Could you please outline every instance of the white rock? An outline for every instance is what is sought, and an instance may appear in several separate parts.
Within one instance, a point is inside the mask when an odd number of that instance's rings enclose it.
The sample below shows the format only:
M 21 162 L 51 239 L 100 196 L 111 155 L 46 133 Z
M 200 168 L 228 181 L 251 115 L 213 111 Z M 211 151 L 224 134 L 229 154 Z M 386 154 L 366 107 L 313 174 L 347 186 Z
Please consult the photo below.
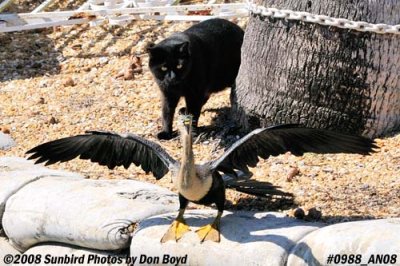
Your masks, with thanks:
M 53 170 L 45 167 L 41 165 L 35 165 L 33 160 L 28 160 L 24 158 L 18 157 L 0 157 L 0 173 L 20 170 L 24 170 L 39 169 L 46 172 L 47 173 L 57 173 L 62 175 L 66 175 L 78 177 L 79 175 L 82 179 L 83 178 L 82 176 L 78 174 L 60 170 Z
M 0 150 L 5 150 L 10 148 L 16 145 L 14 140 L 7 134 L 2 133 L 4 132 L 0 132 Z
M 99 63 L 102 65 L 107 64 L 109 61 L 110 60 L 106 57 L 100 57 L 99 59 Z
M 139 256 L 144 254 L 149 257 L 156 257 L 160 259 L 160 264 L 163 263 L 164 254 L 184 259 L 187 254 L 187 265 L 283 265 L 286 260 L 291 248 L 295 246 L 297 241 L 323 225 L 315 223 L 309 223 L 286 217 L 282 214 L 270 212 L 257 213 L 253 212 L 225 212 L 221 222 L 221 243 L 207 241 L 201 244 L 194 231 L 202 226 L 212 222 L 216 214 L 215 210 L 195 211 L 186 211 L 184 216 L 192 231 L 184 235 L 178 242 L 171 241 L 161 244 L 160 240 L 177 214 L 163 215 L 149 218 L 140 223 L 137 232 L 133 235 L 130 250 L 130 256 Z
M 83 179 L 84 177 L 77 174 L 71 173 L 64 171 L 52 170 L 38 165 L 34 165 L 32 161 L 29 161 L 23 158 L 13 157 L 0 157 L 0 220 L 1 221 L 6 203 L 9 197 L 14 194 L 20 189 L 27 184 L 47 176 L 67 176 L 72 178 L 76 178 Z M 1 229 L 1 222 L 0 224 Z
M 0 259 L 2 264 L 3 260 L 3 259 L 5 255 L 10 254 L 12 255 L 19 254 L 19 253 L 9 242 L 5 237 L 0 237 Z
M 124 248 L 129 246 L 129 234 L 126 229 L 129 225 L 151 216 L 172 211 L 178 209 L 177 196 L 168 190 L 151 184 L 130 180 L 82 180 L 65 177 L 46 177 L 27 185 L 8 199 L 3 218 L 3 227 L 10 240 L 22 251 L 38 243 L 52 241 L 101 250 L 115 250 Z
M 302 239 L 294 248 L 288 258 L 288 265 L 324 265 L 328 264 L 327 258 L 330 254 L 337 255 L 341 254 L 352 255 L 361 254 L 361 261 L 352 263 L 354 265 L 358 265 L 362 264 L 369 265 L 386 265 L 389 263 L 376 263 L 368 262 L 371 256 L 383 255 L 388 254 L 389 257 L 395 255 L 397 256 L 395 265 L 400 265 L 400 218 L 392 219 L 372 220 L 342 223 L 328 226 L 313 232 Z M 332 261 L 332 265 L 337 264 Z M 351 263 L 342 263 L 346 265 Z
M 63 264 L 72 265 L 102 265 L 107 266 L 122 265 L 126 265 L 126 257 L 129 255 L 125 253 L 120 254 L 116 254 L 112 252 L 109 252 L 94 250 L 87 249 L 79 247 L 56 243 L 47 243 L 43 244 L 40 244 L 29 249 L 24 254 L 42 255 L 40 258 L 40 262 L 32 265 L 59 265 Z

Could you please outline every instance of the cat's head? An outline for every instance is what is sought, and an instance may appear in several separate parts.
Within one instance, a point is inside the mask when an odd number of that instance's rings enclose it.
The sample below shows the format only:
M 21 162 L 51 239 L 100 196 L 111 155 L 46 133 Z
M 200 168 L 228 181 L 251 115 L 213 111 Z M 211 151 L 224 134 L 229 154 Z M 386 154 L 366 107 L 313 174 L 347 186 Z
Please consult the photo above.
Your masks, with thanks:
M 190 42 L 186 38 L 172 37 L 168 38 L 155 45 L 151 43 L 147 48 L 150 57 L 149 62 L 149 67 L 154 76 L 160 81 L 165 84 L 176 84 L 185 79 L 190 70 L 191 64 Z

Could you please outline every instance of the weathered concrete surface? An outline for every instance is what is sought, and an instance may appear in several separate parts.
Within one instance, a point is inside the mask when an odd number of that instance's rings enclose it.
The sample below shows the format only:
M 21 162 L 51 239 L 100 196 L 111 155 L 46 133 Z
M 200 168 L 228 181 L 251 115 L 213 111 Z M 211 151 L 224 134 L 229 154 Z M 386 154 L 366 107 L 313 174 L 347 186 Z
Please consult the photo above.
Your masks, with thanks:
M 211 222 L 215 218 L 216 210 L 188 210 L 185 214 L 185 219 L 192 229 L 178 243 L 172 242 L 161 244 L 160 240 L 177 213 L 164 213 L 174 211 L 178 208 L 177 196 L 168 190 L 151 184 L 128 180 L 88 180 L 77 174 L 48 169 L 21 158 L 3 157 L 0 161 L 0 218 L 5 205 L 3 220 L 4 231 L 12 242 L 0 237 L 0 259 L 6 254 L 15 254 L 19 252 L 13 246 L 22 251 L 29 249 L 26 253 L 48 255 L 54 257 L 70 257 L 81 258 L 74 265 L 92 265 L 126 265 L 125 261 L 127 250 L 130 244 L 130 258 L 142 259 L 146 257 L 145 263 L 156 263 L 170 265 L 178 263 L 192 265 L 286 265 L 326 265 L 329 254 L 363 254 L 360 263 L 380 265 L 394 262 L 400 266 L 400 218 L 343 223 L 324 227 L 318 223 L 309 223 L 286 217 L 281 213 L 225 212 L 221 224 L 222 228 L 221 243 L 207 242 L 201 244 L 194 230 Z M 130 243 L 130 233 L 136 226 L 129 226 L 140 222 L 139 228 L 134 234 Z M 121 258 L 117 252 L 126 249 Z
M 5 134 L 2 132 L 0 132 L 0 150 L 5 150 L 10 148 L 16 145 L 15 141 L 13 140 L 9 134 Z
M 131 180 L 89 180 L 73 179 L 69 177 L 44 177 L 25 186 L 8 199 L 3 219 L 3 225 L 5 232 L 12 242 L 22 251 L 38 243 L 51 241 L 65 243 L 88 248 L 103 250 L 118 250 L 129 246 L 129 233 L 127 229 L 130 225 L 151 216 L 173 211 L 178 209 L 178 200 L 176 195 L 168 190 L 155 185 Z
M 8 254 L 13 254 L 11 255 L 19 254 L 19 251 L 14 248 L 5 237 L 0 237 L 0 263 L 2 266 L 4 256 Z
M 7 201 L 9 197 L 15 193 L 24 186 L 29 183 L 44 177 L 55 176 L 66 176 L 64 177 L 83 179 L 84 177 L 77 174 L 64 171 L 52 170 L 42 166 L 34 165 L 32 161 L 29 161 L 23 158 L 15 157 L 1 157 L 0 160 L 0 222 L 0 228 L 2 228 L 1 222 L 5 207 Z
M 23 254 L 41 254 L 41 262 L 34 265 L 74 265 L 78 266 L 83 265 L 102 265 L 107 266 L 122 265 L 126 265 L 126 258 L 128 254 L 127 250 L 118 253 L 112 252 L 93 250 L 57 243 L 43 243 L 45 244 L 40 244 L 29 249 Z
M 292 266 L 305 265 L 327 265 L 328 256 L 332 254 L 362 254 L 362 260 L 354 264 L 377 265 L 387 265 L 387 262 L 373 263 L 372 261 L 368 262 L 372 255 L 376 256 L 388 254 L 388 257 L 396 255 L 396 263 L 390 265 L 400 265 L 400 218 L 389 219 L 362 221 L 344 223 L 328 226 L 311 233 L 299 241 L 292 251 L 288 258 L 288 265 Z M 333 260 L 331 264 L 335 264 Z M 345 264 L 352 264 L 350 263 L 342 263 Z
M 177 214 L 160 215 L 156 217 L 152 217 L 141 222 L 138 231 L 133 235 L 130 250 L 130 256 L 137 256 L 144 255 L 159 257 L 161 264 L 164 254 L 183 258 L 187 255 L 187 265 L 284 265 L 291 249 L 295 246 L 297 241 L 309 233 L 321 227 L 321 224 L 304 222 L 286 217 L 282 214 L 271 212 L 258 213 L 252 212 L 225 212 L 221 222 L 221 243 L 207 241 L 201 244 L 194 231 L 199 227 L 212 222 L 216 214 L 216 210 L 186 211 L 185 218 L 192 231 L 183 236 L 177 243 L 171 241 L 161 244 L 160 240 Z

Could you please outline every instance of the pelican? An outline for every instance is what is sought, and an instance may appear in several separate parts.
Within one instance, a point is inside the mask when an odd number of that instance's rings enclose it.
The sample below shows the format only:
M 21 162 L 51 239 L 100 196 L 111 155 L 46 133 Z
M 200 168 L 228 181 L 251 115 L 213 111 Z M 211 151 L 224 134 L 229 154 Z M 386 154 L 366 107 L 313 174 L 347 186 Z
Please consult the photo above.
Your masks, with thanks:
M 63 138 L 38 145 L 27 152 L 32 155 L 27 159 L 37 159 L 35 163 L 42 163 L 46 161 L 46 165 L 72 160 L 78 156 L 82 159 L 88 159 L 112 169 L 117 166 L 123 166 L 127 168 L 133 163 L 141 168 L 147 173 L 151 172 L 158 181 L 171 170 L 174 184 L 179 193 L 179 201 L 180 205 L 178 215 L 162 238 L 161 242 L 172 240 L 178 241 L 190 229 L 184 218 L 184 212 L 189 202 L 205 205 L 215 204 L 218 211 L 215 220 L 210 224 L 204 226 L 196 231 L 201 242 L 208 240 L 220 242 L 220 220 L 224 210 L 225 196 L 225 183 L 220 173 L 235 175 L 239 171 L 248 172 L 248 167 L 255 167 L 259 161 L 259 157 L 264 159 L 288 152 L 296 156 L 302 156 L 305 152 L 320 153 L 355 153 L 365 155 L 372 153 L 377 146 L 374 141 L 364 137 L 344 134 L 326 130 L 307 128 L 294 124 L 282 125 L 256 129 L 238 140 L 217 159 L 201 164 L 196 164 L 192 148 L 192 115 L 180 115 L 178 121 L 182 146 L 182 154 L 180 162 L 173 158 L 158 144 L 133 134 L 121 134 L 105 131 L 88 131 L 84 134 Z M 249 189 L 245 192 L 249 194 Z

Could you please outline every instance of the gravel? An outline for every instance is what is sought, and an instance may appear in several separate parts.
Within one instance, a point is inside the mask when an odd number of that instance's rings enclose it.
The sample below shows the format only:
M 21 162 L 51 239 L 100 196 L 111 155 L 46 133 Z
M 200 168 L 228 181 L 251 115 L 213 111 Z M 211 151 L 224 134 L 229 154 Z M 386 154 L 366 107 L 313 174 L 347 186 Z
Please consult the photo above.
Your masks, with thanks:
M 148 59 L 145 49 L 148 42 L 157 42 L 175 32 L 186 29 L 192 23 L 180 22 L 135 21 L 124 27 L 106 25 L 92 28 L 87 25 L 0 34 L 0 127 L 6 128 L 18 145 L 6 151 L 0 151 L 0 156 L 24 156 L 25 151 L 43 142 L 82 133 L 86 130 L 97 129 L 135 133 L 157 142 L 155 136 L 161 126 L 159 91 L 147 67 Z M 252 169 L 254 179 L 271 183 L 294 195 L 293 199 L 281 198 L 257 198 L 233 191 L 227 193 L 229 209 L 282 211 L 292 216 L 297 207 L 307 211 L 314 208 L 322 213 L 322 220 L 331 223 L 369 218 L 400 217 L 400 134 L 377 140 L 380 151 L 370 156 L 352 155 L 321 155 L 307 154 L 301 158 L 286 154 L 259 163 L 257 167 Z M 223 152 L 224 147 L 238 138 L 237 130 L 229 119 L 229 89 L 211 97 L 210 101 L 204 106 L 199 125 L 204 127 L 205 134 L 199 138 L 194 146 L 196 159 L 201 162 L 213 159 Z M 142 172 L 140 168 L 132 167 L 127 170 L 120 168 L 112 170 L 81 160 L 74 160 L 69 162 L 50 166 L 79 172 L 90 178 L 99 179 L 133 179 L 156 183 L 153 177 Z M 143 73 L 134 73 L 132 79 L 116 78 L 118 74 L 129 66 L 131 53 L 139 56 L 143 65 Z M 179 158 L 181 146 L 178 138 L 169 141 L 160 142 L 175 158 Z M 168 176 L 157 183 L 162 186 L 174 190 Z M 241 20 L 239 25 L 245 25 L 246 20 Z M 184 105 L 181 101 L 177 110 Z M 196 204 L 190 208 L 199 208 Z

